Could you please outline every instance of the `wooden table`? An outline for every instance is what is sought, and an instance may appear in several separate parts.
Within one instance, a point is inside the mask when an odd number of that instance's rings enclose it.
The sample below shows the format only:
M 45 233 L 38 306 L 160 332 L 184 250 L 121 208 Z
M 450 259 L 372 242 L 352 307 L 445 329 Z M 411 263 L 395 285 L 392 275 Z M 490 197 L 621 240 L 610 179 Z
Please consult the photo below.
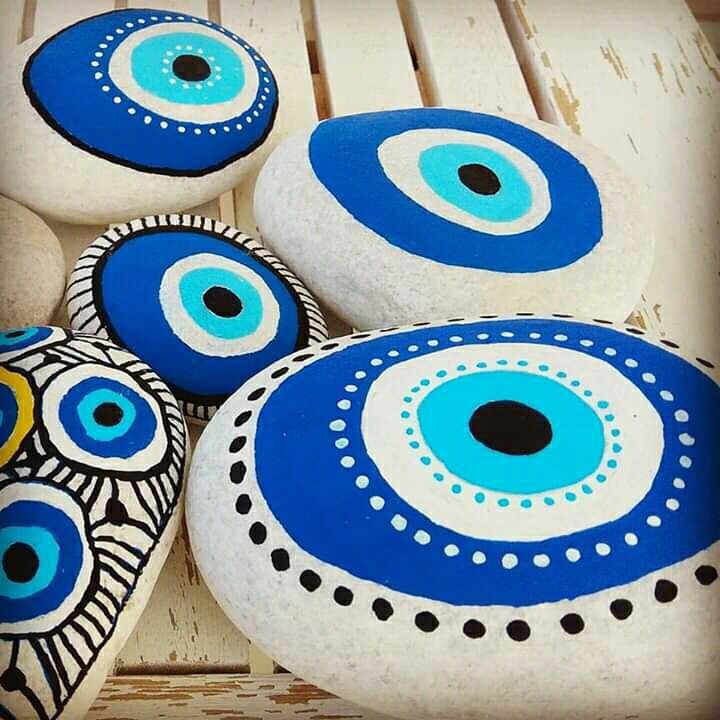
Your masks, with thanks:
M 271 63 L 283 95 L 272 145 L 289 132 L 331 115 L 423 104 L 455 106 L 541 118 L 567 127 L 605 150 L 637 180 L 653 213 L 657 248 L 651 278 L 633 320 L 682 343 L 705 357 L 720 359 L 720 335 L 717 318 L 720 301 L 720 65 L 707 37 L 720 41 L 720 7 L 714 0 L 695 0 L 707 36 L 682 0 L 490 0 L 217 0 L 4 0 L 0 4 L 0 49 L 32 36 L 45 36 L 82 17 L 130 4 L 182 11 L 219 21 L 249 39 Z M 282 672 L 225 619 L 198 575 L 184 531 L 177 540 L 145 612 L 90 714 L 91 718 L 378 718 Z M 252 234 L 256 230 L 251 211 L 252 181 L 193 211 L 225 220 Z M 51 223 L 64 243 L 68 267 L 102 228 Z M 345 328 L 333 321 L 335 335 Z

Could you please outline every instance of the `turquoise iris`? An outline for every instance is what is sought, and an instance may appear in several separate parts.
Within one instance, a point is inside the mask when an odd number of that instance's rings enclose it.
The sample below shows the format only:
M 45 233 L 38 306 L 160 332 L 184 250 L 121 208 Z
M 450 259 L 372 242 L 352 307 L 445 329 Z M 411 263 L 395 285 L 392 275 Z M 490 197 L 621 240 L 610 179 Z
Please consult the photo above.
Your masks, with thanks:
M 605 446 L 602 422 L 589 405 L 567 388 L 551 379 L 518 371 L 490 371 L 463 376 L 440 385 L 424 398 L 418 407 L 418 420 L 423 437 L 433 453 L 451 472 L 471 484 L 498 492 L 524 494 L 544 492 L 574 484 L 591 474 L 601 462 Z M 475 439 L 468 424 L 476 409 L 488 403 L 501 400 L 523 403 L 544 415 L 552 427 L 552 441 L 541 450 L 529 455 L 510 455 L 490 448 Z
M 0 529 L 0 557 L 4 557 L 6 553 L 14 544 L 21 544 L 31 547 L 38 561 L 38 567 L 33 576 L 25 582 L 18 582 L 10 578 L 4 568 L 0 572 L 0 596 L 14 600 L 26 598 L 47 588 L 53 580 L 57 570 L 59 558 L 59 546 L 52 534 L 42 527 L 28 527 L 9 526 Z
M 532 191 L 522 175 L 511 161 L 501 154 L 489 148 L 466 144 L 453 143 L 429 147 L 419 155 L 419 166 L 422 176 L 434 192 L 448 202 L 462 210 L 480 219 L 492 222 L 511 222 L 523 216 L 532 206 Z M 500 184 L 500 189 L 495 194 L 483 195 L 472 191 L 461 181 L 458 172 L 462 166 L 476 164 L 484 166 L 495 174 Z
M 245 75 L 242 63 L 238 55 L 224 43 L 202 34 L 190 32 L 176 32 L 152 37 L 142 42 L 132 51 L 131 70 L 133 78 L 143 89 L 156 96 L 174 103 L 198 105 L 209 105 L 230 101 L 241 92 L 245 84 Z M 174 72 L 175 64 L 182 55 L 198 58 L 196 62 L 209 71 L 209 75 L 204 80 L 188 80 Z
M 179 286 L 183 306 L 193 320 L 204 330 L 212 336 L 225 339 L 236 339 L 252 334 L 259 326 L 263 317 L 262 301 L 258 292 L 252 284 L 240 276 L 228 270 L 220 268 L 200 268 L 187 272 L 180 281 Z M 219 287 L 228 290 L 240 300 L 242 308 L 238 315 L 230 317 L 223 317 L 214 313 L 208 308 L 203 299 L 205 293 L 213 287 Z
M 100 388 L 89 393 L 78 403 L 77 410 L 83 426 L 87 434 L 93 439 L 100 442 L 109 442 L 126 434 L 132 426 L 137 413 L 133 404 L 130 400 L 120 393 L 107 388 Z M 120 420 L 114 425 L 102 425 L 94 418 L 97 408 L 106 403 L 111 404 L 122 410 Z

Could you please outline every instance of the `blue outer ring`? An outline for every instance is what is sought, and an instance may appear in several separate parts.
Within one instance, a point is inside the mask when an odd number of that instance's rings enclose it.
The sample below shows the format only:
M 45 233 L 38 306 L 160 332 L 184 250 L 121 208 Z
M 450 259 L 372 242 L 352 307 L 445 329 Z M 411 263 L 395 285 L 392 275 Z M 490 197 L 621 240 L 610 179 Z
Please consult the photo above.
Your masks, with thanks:
M 720 540 L 720 458 L 715 440 L 720 423 L 720 388 L 712 379 L 681 358 L 629 334 L 605 327 L 551 320 L 523 319 L 419 329 L 357 343 L 313 362 L 279 384 L 260 409 L 254 447 L 257 482 L 275 518 L 302 550 L 355 576 L 408 594 L 460 605 L 528 605 L 573 598 L 625 584 L 690 557 Z M 439 339 L 439 349 L 458 346 L 448 338 L 456 334 L 470 340 L 479 332 L 488 332 L 492 343 L 517 342 L 559 345 L 602 359 L 641 389 L 663 420 L 665 449 L 654 483 L 644 499 L 622 518 L 593 528 L 542 541 L 518 542 L 474 539 L 433 523 L 395 493 L 369 458 L 360 432 L 359 416 L 371 382 L 388 366 L 434 351 L 425 344 L 428 339 Z M 358 463 L 350 471 L 340 466 L 342 451 L 333 449 L 327 422 L 339 416 L 336 402 L 345 395 L 344 386 L 359 367 L 368 372 L 352 395 L 353 411 L 340 414 L 348 423 L 343 433 Z M 673 414 L 678 406 L 659 397 L 660 388 L 668 388 L 690 413 L 695 444 L 691 449 L 681 446 Z M 425 528 L 432 534 L 432 545 L 423 547 L 414 542 L 409 532 L 397 533 L 388 521 L 396 512 L 408 519 L 408 528 Z M 353 481 L 357 474 L 368 475 L 371 491 L 380 492 L 386 502 L 382 513 L 369 510 L 367 491 L 359 491 Z M 680 470 L 687 482 L 678 511 L 668 512 L 663 503 L 678 492 L 671 483 Z M 505 570 L 499 561 L 505 553 L 515 553 L 521 561 L 513 570 Z M 568 341 L 532 340 L 526 336 L 534 329 L 547 339 L 564 332 Z M 570 546 L 580 549 L 583 558 L 575 564 L 566 560 L 563 553 Z M 553 558 L 549 567 L 534 567 L 532 557 L 541 552 Z M 452 542 L 461 550 L 458 558 L 447 559 L 440 548 Z M 644 521 L 650 513 L 663 516 L 662 527 L 649 529 Z M 686 452 L 694 459 L 691 469 L 681 470 L 677 458 Z M 594 551 L 596 543 L 610 543 L 613 552 L 603 558 Z M 622 539 L 629 531 L 640 535 L 639 545 L 630 548 Z M 478 549 L 488 557 L 483 565 L 473 565 L 469 557 Z M 644 386 L 640 377 L 645 371 L 656 375 L 657 385 Z M 623 358 L 636 358 L 638 368 L 625 367 Z M 613 359 L 602 352 L 609 344 L 618 351 Z M 516 338 L 506 339 L 499 335 L 504 329 L 516 332 Z M 372 357 L 384 358 L 378 369 L 368 363 Z M 595 342 L 589 349 L 578 344 L 581 338 Z M 408 343 L 420 346 L 416 352 L 407 352 Z M 388 357 L 388 350 L 399 350 L 399 358 Z
M 149 364 L 168 385 L 179 400 L 209 407 L 219 405 L 246 380 L 279 358 L 308 344 L 308 320 L 301 302 L 292 287 L 260 257 L 223 236 L 195 228 L 166 227 L 140 231 L 117 242 L 99 259 L 93 273 L 93 295 L 98 316 L 114 342 L 128 349 Z M 226 357 L 214 357 L 200 354 L 176 337 L 163 313 L 159 298 L 159 289 L 165 271 L 177 261 L 199 253 L 212 253 L 249 267 L 267 283 L 280 308 L 280 319 L 275 337 L 263 348 L 255 352 Z M 137 307 L 142 311 L 140 322 Z
M 356 220 L 396 247 L 443 264 L 501 272 L 524 273 L 552 270 L 570 265 L 589 253 L 602 238 L 603 230 L 601 203 L 597 187 L 584 165 L 570 153 L 536 132 L 503 118 L 465 111 L 427 108 L 355 115 L 324 121 L 314 130 L 309 143 L 309 159 L 317 178 Z M 513 235 L 492 235 L 451 222 L 427 210 L 404 194 L 385 174 L 378 158 L 378 147 L 389 137 L 420 128 L 456 129 L 492 135 L 517 148 L 535 161 L 547 177 L 552 205 L 546 220 L 531 230 Z
M 273 126 L 278 104 L 277 84 L 270 68 L 252 47 L 248 51 L 257 68 L 265 67 L 264 74 L 270 78 L 270 90 L 262 109 L 257 108 L 261 87 L 250 110 L 259 112 L 250 124 L 245 123 L 244 114 L 213 125 L 221 127 L 214 135 L 207 133 L 207 123 L 178 122 L 143 108 L 114 85 L 108 73 L 110 51 L 103 54 L 98 67 L 90 67 L 90 61 L 96 59 L 93 54 L 108 32 L 123 26 L 125 39 L 141 29 L 166 23 L 162 18 L 168 14 L 176 18 L 179 14 L 149 10 L 118 10 L 85 19 L 64 29 L 44 42 L 29 58 L 23 73 L 23 85 L 32 105 L 50 126 L 73 144 L 89 153 L 121 165 L 149 173 L 180 176 L 200 176 L 216 171 L 249 154 L 263 143 Z M 213 28 L 224 37 L 232 39 L 232 33 L 210 21 L 194 18 L 204 27 Z M 97 70 L 112 90 L 106 93 L 100 90 L 101 84 L 93 76 Z M 139 108 L 135 116 L 127 115 L 128 102 Z M 182 14 L 190 29 L 194 24 L 192 15 Z M 182 134 L 172 128 L 180 123 L 188 130 Z M 124 101 L 116 106 L 111 99 L 118 94 Z M 143 115 L 150 115 L 154 120 L 148 125 L 143 122 Z M 243 131 L 234 130 L 235 122 L 243 122 Z M 160 127 L 160 120 L 165 120 L 172 126 L 164 129 Z M 232 126 L 231 132 L 222 132 L 222 125 Z M 150 16 L 161 17 L 160 22 L 149 22 Z M 203 131 L 200 137 L 193 132 L 197 127 Z M 145 20 L 146 24 L 138 26 L 137 19 Z M 127 21 L 135 24 L 133 28 L 126 28 Z M 62 77 L 58 79 L 58 68 L 62 68 Z M 242 38 L 236 43 L 242 48 Z

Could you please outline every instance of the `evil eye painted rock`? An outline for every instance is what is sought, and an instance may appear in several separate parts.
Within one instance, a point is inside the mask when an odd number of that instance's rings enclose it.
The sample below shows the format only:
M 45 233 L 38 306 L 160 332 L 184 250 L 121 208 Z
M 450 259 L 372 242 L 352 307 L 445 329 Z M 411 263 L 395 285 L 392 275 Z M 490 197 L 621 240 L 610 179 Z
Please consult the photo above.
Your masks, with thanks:
M 189 418 L 205 422 L 219 405 L 250 377 L 274 361 L 311 343 L 328 339 L 325 322 L 313 298 L 293 274 L 257 242 L 233 228 L 207 217 L 178 215 L 148 217 L 113 228 L 98 238 L 79 259 L 68 286 L 68 312 L 72 328 L 111 339 L 147 362 L 169 385 Z
M 210 588 L 230 618 L 284 666 L 331 691 L 390 715 L 411 718 L 526 718 L 529 701 L 548 717 L 581 719 L 625 716 L 715 717 L 719 714 L 720 648 L 709 640 L 720 631 L 720 460 L 716 439 L 720 426 L 720 393 L 716 372 L 707 360 L 682 358 L 674 343 L 650 341 L 636 328 L 548 317 L 518 316 L 357 334 L 286 358 L 252 379 L 215 416 L 202 436 L 191 466 L 186 514 L 195 557 Z
M 327 120 L 310 132 L 289 138 L 272 153 L 257 182 L 254 209 L 263 240 L 304 278 L 310 288 L 340 316 L 358 328 L 449 317 L 458 314 L 564 309 L 568 312 L 624 320 L 637 302 L 649 272 L 653 247 L 642 205 L 629 183 L 609 159 L 568 132 L 538 121 L 516 122 L 504 118 L 465 111 L 433 108 L 370 113 Z
M 85 19 L 64 29 L 41 44 L 23 45 L 5 65 L 0 82 L 5 98 L 0 117 L 0 160 L 17 168 L 17 172 L 2 175 L 0 191 L 42 213 L 73 222 L 110 222 L 157 211 L 175 211 L 203 202 L 238 184 L 255 163 L 252 153 L 264 143 L 272 129 L 278 105 L 277 85 L 267 63 L 246 41 L 219 24 L 181 13 L 143 9 L 115 11 Z
M 0 717 L 29 718 L 84 717 L 145 606 L 180 522 L 187 438 L 182 413 L 168 389 L 145 363 L 107 341 L 47 327 L 27 328 L 10 351 L 2 351 L 7 334 L 0 336 L 0 686 Z

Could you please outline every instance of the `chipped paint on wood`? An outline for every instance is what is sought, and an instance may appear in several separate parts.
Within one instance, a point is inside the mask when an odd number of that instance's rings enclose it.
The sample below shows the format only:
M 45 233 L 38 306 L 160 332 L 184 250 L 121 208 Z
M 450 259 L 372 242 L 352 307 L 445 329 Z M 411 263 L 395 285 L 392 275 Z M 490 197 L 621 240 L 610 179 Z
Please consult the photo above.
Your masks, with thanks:
M 621 79 L 629 79 L 626 69 L 621 58 L 613 46 L 611 41 L 608 40 L 608 47 L 600 46 L 600 49 L 603 57 L 613 68 L 617 76 Z
M 529 40 L 533 38 L 535 33 L 531 27 L 523 10 L 525 3 L 518 0 L 513 0 L 513 5 L 514 11 L 523 30 L 527 39 Z
M 694 42 L 709 72 L 712 74 L 716 81 L 720 82 L 720 73 L 715 65 L 714 56 L 711 49 L 707 45 L 705 37 L 701 30 L 698 30 L 692 34 Z
M 661 81 L 664 92 L 668 93 L 668 89 L 665 81 L 664 74 L 664 70 L 661 62 L 659 57 L 657 53 L 653 52 L 652 54 L 653 60 L 653 64 L 656 73 Z
M 631 146 L 636 154 L 640 154 L 639 153 L 638 149 L 632 137 L 629 133 L 627 133 L 627 137 Z
M 553 77 L 551 88 L 554 101 L 565 123 L 575 134 L 580 135 L 581 131 L 578 115 L 578 110 L 580 105 L 580 101 L 573 93 L 572 87 L 567 78 L 563 74 L 564 83 L 565 87 L 561 87 L 557 79 Z
M 679 73 L 674 63 L 670 63 L 672 68 L 677 86 L 681 94 L 685 95 L 684 87 L 682 84 Z
M 328 699 L 333 697 L 330 693 L 307 683 L 297 680 L 290 685 L 283 693 L 277 694 L 269 695 L 270 700 L 277 704 L 287 704 L 291 705 L 302 704 L 307 704 L 318 699 Z
M 550 69 L 552 67 L 551 64 L 549 56 L 547 52 L 548 51 L 543 51 L 540 56 L 541 61 L 545 67 L 546 67 Z

